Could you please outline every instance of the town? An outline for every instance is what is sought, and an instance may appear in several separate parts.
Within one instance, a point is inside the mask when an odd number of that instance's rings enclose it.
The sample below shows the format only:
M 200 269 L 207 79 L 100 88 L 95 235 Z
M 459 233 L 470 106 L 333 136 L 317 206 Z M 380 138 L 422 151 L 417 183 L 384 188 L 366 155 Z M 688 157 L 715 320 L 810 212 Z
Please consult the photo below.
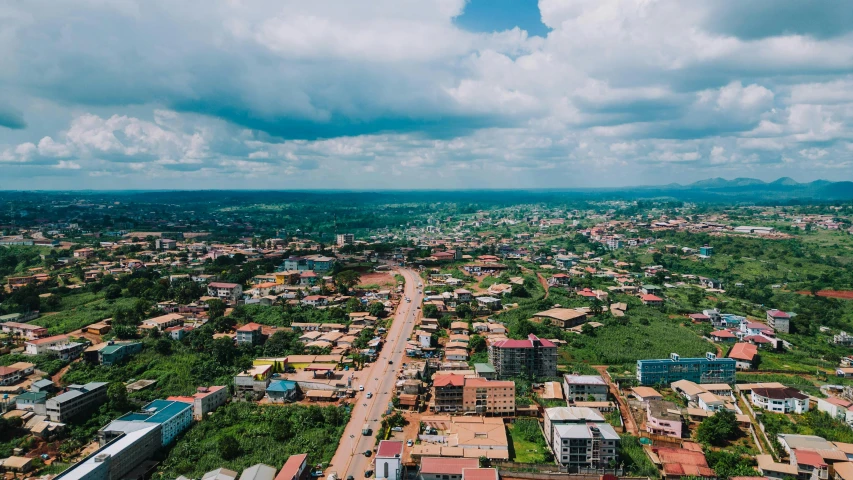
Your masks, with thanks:
M 330 206 L 323 225 L 293 204 L 290 227 L 274 225 L 267 210 L 236 203 L 210 211 L 210 220 L 193 222 L 199 206 L 192 201 L 166 206 L 133 204 L 101 195 L 49 198 L 50 205 L 7 198 L 0 251 L 4 289 L 2 295 L 2 467 L 8 475 L 50 479 L 296 479 L 309 478 L 445 479 L 530 478 L 528 474 L 669 478 L 793 477 L 812 480 L 853 479 L 853 334 L 851 205 L 744 207 L 649 201 L 571 201 L 501 206 L 487 203 L 463 213 L 448 206 L 412 205 L 401 225 L 396 205 L 371 204 L 375 217 L 367 222 L 344 206 Z

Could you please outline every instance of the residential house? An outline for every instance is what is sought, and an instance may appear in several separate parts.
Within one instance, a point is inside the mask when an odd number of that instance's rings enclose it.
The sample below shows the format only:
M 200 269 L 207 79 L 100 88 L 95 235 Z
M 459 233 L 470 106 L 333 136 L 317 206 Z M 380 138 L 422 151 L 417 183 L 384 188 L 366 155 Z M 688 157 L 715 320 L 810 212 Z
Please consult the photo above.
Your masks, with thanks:
M 201 386 L 197 388 L 196 393 L 191 396 L 169 397 L 166 400 L 175 401 L 180 401 L 193 404 L 193 418 L 196 420 L 203 420 L 207 415 L 226 403 L 229 393 L 227 386 L 213 386 L 207 387 Z
M 307 460 L 308 454 L 296 454 L 289 457 L 274 480 L 301 480 L 308 467 Z
M 632 393 L 634 397 L 642 403 L 646 404 L 652 400 L 663 400 L 663 396 L 653 388 L 649 387 L 638 386 L 632 388 Z
M 766 311 L 767 324 L 777 332 L 788 333 L 790 332 L 790 322 L 791 314 L 775 309 Z
M 662 400 L 651 400 L 646 407 L 646 431 L 653 434 L 667 436 L 675 438 L 681 438 L 682 434 L 682 423 L 681 412 L 675 403 Z
M 662 306 L 664 302 L 664 299 L 655 295 L 651 294 L 644 294 L 640 296 L 640 298 L 643 304 L 649 306 Z
M 418 472 L 417 480 L 463 480 L 463 472 L 466 470 L 479 468 L 479 460 L 475 458 L 457 458 L 435 457 L 423 457 L 420 462 L 420 466 Z
M 250 345 L 257 345 L 263 343 L 264 337 L 262 330 L 262 325 L 252 322 L 239 327 L 236 331 L 236 343 L 239 345 L 243 344 Z
M 756 387 L 751 389 L 750 400 L 754 406 L 773 412 L 782 413 L 794 413 L 801 414 L 809 411 L 809 400 L 808 396 L 793 388 L 787 387 L 779 388 Z
M 713 341 L 718 343 L 733 342 L 737 341 L 737 336 L 733 332 L 729 330 L 719 330 L 711 333 L 710 336 Z
M 297 384 L 295 381 L 285 380 L 272 380 L 266 390 L 267 397 L 273 402 L 290 402 L 298 400 L 298 393 Z
M 0 325 L 2 332 L 8 335 L 21 337 L 27 340 L 33 340 L 47 336 L 48 332 L 47 328 L 31 324 L 8 321 Z
M 402 462 L 403 442 L 399 441 L 381 440 L 376 451 L 375 462 L 375 478 L 385 480 L 400 480 L 402 477 L 401 472 Z
M 103 365 L 110 366 L 115 365 L 121 362 L 126 358 L 142 351 L 143 345 L 141 342 L 125 342 L 115 343 L 112 342 L 98 350 L 98 355 L 99 363 Z
M 242 286 L 234 283 L 216 282 L 210 282 L 207 287 L 208 295 L 214 297 L 218 298 L 230 304 L 235 304 L 242 296 Z
M 272 372 L 272 365 L 256 365 L 237 374 L 234 380 L 236 391 L 238 395 L 248 394 L 255 397 L 259 397 L 264 395 L 269 384 Z
M 586 313 L 575 309 L 567 308 L 554 308 L 534 314 L 530 321 L 538 323 L 543 323 L 547 322 L 560 328 L 567 329 L 583 324 L 587 321 L 587 317 Z
M 727 356 L 729 358 L 736 359 L 736 368 L 740 370 L 750 370 L 754 369 L 758 360 L 758 348 L 755 344 L 749 343 L 736 343 L 729 352 Z
M 264 464 L 256 464 L 249 467 L 244 470 L 238 480 L 274 480 L 277 471 L 272 467 Z

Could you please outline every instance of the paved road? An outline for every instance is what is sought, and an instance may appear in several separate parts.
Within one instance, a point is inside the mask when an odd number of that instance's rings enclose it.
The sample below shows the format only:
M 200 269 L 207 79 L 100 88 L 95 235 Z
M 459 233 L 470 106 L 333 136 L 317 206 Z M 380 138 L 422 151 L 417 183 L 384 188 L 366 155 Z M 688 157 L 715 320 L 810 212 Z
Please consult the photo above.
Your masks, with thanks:
M 405 279 L 404 297 L 410 297 L 411 303 L 401 301 L 387 336 L 387 340 L 376 362 L 366 368 L 361 376 L 366 391 L 357 394 L 350 420 L 340 441 L 338 448 L 326 473 L 336 472 L 342 480 L 349 474 L 357 479 L 364 478 L 364 471 L 372 468 L 373 457 L 367 458 L 362 454 L 367 450 L 373 450 L 376 440 L 374 435 L 380 427 L 382 415 L 387 409 L 392 398 L 397 375 L 400 370 L 407 340 L 411 336 L 418 313 L 417 306 L 421 304 L 422 295 L 418 293 L 418 286 L 422 281 L 414 270 L 400 268 L 399 272 Z M 365 423 L 369 424 L 372 431 L 370 436 L 362 436 L 362 428 Z M 367 392 L 373 392 L 373 398 L 367 399 Z M 390 358 L 394 363 L 388 364 Z

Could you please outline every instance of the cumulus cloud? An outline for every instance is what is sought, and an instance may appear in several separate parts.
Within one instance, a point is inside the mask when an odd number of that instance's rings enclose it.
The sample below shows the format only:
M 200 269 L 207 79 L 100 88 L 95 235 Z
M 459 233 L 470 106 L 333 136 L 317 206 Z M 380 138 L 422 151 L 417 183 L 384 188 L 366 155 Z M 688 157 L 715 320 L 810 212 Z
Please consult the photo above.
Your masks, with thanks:
M 783 0 L 688 2 L 673 0 L 539 0 L 542 22 L 551 29 L 546 37 L 531 36 L 519 27 L 487 33 L 464 30 L 454 20 L 465 12 L 466 0 L 382 0 L 355 4 L 351 1 L 193 0 L 178 3 L 159 0 L 109 2 L 36 0 L 0 6 L 0 85 L 15 98 L 15 108 L 0 102 L 0 164 L 23 172 L 36 166 L 53 166 L 52 172 L 98 179 L 113 175 L 160 185 L 164 181 L 205 176 L 208 186 L 234 186 L 233 178 L 252 178 L 251 185 L 349 187 L 382 186 L 579 186 L 692 180 L 740 168 L 760 174 L 820 175 L 820 168 L 835 169 L 849 157 L 853 108 L 853 12 L 842 2 L 814 3 Z M 752 169 L 772 165 L 773 172 Z

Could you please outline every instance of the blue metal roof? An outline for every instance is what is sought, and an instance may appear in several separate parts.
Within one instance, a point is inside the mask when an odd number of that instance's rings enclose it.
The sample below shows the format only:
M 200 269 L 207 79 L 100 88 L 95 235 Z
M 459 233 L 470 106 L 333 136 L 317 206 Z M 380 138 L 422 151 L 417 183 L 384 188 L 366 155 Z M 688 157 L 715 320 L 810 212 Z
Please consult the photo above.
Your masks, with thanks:
M 293 381 L 285 380 L 273 380 L 267 388 L 266 390 L 273 392 L 287 392 L 295 389 L 297 384 Z

